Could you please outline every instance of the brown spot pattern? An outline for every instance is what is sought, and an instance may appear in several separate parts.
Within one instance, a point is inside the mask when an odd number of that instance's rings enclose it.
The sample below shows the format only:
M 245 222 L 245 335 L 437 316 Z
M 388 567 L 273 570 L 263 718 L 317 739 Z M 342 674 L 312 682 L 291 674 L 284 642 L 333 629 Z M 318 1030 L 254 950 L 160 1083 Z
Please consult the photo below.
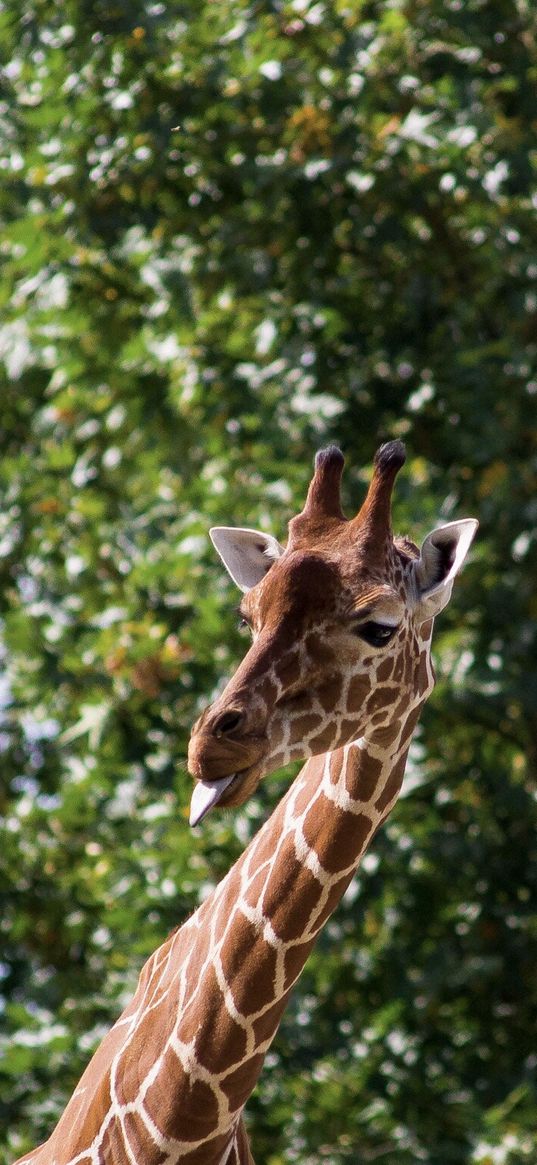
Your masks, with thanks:
M 346 868 L 354 860 L 363 840 L 371 829 L 371 820 L 363 813 L 355 814 L 340 808 L 332 803 L 321 793 L 317 801 L 307 814 L 303 824 L 303 831 L 307 843 L 315 852 L 324 870 L 333 874 Z
M 246 1135 L 237 1118 L 256 1081 L 294 982 L 320 929 L 345 891 L 362 853 L 397 795 L 406 762 L 401 749 L 408 744 L 418 713 L 416 701 L 429 685 L 425 646 L 414 627 L 406 593 L 408 562 L 394 546 L 389 519 L 392 483 L 404 455 L 397 441 L 378 452 L 368 497 L 356 518 L 346 523 L 338 501 L 342 456 L 334 450 L 321 454 L 303 513 L 292 521 L 289 548 L 244 600 L 256 624 L 257 639 L 218 701 L 201 716 L 192 733 L 189 755 L 192 773 L 209 780 L 251 768 L 237 792 L 237 802 L 273 764 L 274 758 L 335 748 L 328 760 L 308 761 L 299 790 L 290 792 L 215 892 L 146 965 L 135 1002 L 146 1000 L 134 1025 L 119 1024 L 101 1046 L 83 1079 L 88 1090 L 70 1101 L 56 1135 L 32 1157 L 35 1165 L 69 1165 L 74 1156 L 85 1163 L 88 1145 L 97 1136 L 110 1109 L 110 1076 L 114 1081 L 123 1122 L 114 1117 L 105 1131 L 98 1155 L 99 1165 L 129 1165 L 132 1159 L 155 1165 L 219 1165 L 231 1144 L 227 1165 L 253 1165 Z M 347 631 L 349 615 L 359 605 L 387 602 L 408 612 L 388 649 L 379 655 Z M 157 1129 L 184 1142 L 178 1153 L 163 1154 L 144 1122 L 141 1095 Z M 222 714 L 231 711 L 241 714 L 235 726 L 223 727 Z M 358 736 L 367 737 L 371 748 L 341 747 Z M 149 1088 L 145 1084 L 159 1057 L 159 1071 Z M 348 798 L 371 811 L 350 812 Z

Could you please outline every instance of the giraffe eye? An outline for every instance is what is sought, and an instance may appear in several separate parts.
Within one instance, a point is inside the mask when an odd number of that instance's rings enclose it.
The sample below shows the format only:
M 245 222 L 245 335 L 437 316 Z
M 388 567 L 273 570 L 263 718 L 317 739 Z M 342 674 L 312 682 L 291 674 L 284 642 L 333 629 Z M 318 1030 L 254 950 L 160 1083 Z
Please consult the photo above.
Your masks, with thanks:
M 243 613 L 240 607 L 236 607 L 236 612 L 238 619 L 237 626 L 239 630 L 248 629 L 251 633 L 252 629 L 252 626 L 249 620 Z
M 359 625 L 355 630 L 359 637 L 372 646 L 379 647 L 389 642 L 395 634 L 398 628 L 390 624 L 384 624 L 377 622 L 371 620 Z

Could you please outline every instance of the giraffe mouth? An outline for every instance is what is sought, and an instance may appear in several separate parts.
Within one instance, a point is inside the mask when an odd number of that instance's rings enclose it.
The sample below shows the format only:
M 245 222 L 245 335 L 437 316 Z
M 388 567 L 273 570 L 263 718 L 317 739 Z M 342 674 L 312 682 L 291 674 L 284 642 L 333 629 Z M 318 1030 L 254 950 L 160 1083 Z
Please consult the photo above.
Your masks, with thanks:
M 201 780 L 196 784 L 191 798 L 189 822 L 190 826 L 194 827 L 199 824 L 212 807 L 220 801 L 224 793 L 228 789 L 238 780 L 244 776 L 243 772 L 229 775 L 212 782 Z

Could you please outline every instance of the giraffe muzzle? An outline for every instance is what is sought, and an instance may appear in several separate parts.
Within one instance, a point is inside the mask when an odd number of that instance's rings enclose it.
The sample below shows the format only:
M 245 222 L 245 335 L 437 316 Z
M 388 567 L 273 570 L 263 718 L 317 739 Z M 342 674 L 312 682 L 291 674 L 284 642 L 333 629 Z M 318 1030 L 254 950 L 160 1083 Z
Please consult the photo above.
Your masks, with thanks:
M 205 711 L 194 726 L 189 744 L 188 755 L 188 768 L 196 782 L 192 796 L 189 821 L 191 826 L 198 825 L 213 806 L 239 804 L 251 793 L 257 784 L 268 748 L 268 740 L 260 725 L 253 725 L 241 707 L 233 703 L 224 708 L 213 705 Z

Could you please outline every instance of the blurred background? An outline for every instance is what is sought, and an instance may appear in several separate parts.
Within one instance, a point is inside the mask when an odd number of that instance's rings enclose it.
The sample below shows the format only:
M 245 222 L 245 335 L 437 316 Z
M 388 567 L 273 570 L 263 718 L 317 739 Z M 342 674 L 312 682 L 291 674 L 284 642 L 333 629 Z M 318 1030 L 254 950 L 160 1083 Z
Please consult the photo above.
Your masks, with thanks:
M 537 1123 L 536 1070 L 537 429 L 536 16 L 531 0 L 183 0 L 5 0 L 0 9 L 0 596 L 0 1163 L 5 1165 L 49 1134 L 94 1047 L 132 993 L 143 961 L 220 878 L 285 789 L 293 771 L 275 775 L 244 810 L 212 815 L 195 834 L 187 826 L 190 785 L 184 760 L 191 723 L 247 648 L 236 627 L 236 593 L 211 551 L 207 530 L 214 523 L 258 526 L 285 541 L 286 522 L 303 503 L 316 448 L 335 440 L 346 453 L 345 498 L 349 514 L 360 505 L 379 441 L 402 436 L 409 456 L 396 488 L 395 529 L 418 541 L 438 522 L 476 515 L 481 533 L 435 636 L 438 685 L 423 717 L 400 802 L 307 965 L 247 1111 L 254 1153 L 259 1164 L 516 1165 L 535 1160 Z

